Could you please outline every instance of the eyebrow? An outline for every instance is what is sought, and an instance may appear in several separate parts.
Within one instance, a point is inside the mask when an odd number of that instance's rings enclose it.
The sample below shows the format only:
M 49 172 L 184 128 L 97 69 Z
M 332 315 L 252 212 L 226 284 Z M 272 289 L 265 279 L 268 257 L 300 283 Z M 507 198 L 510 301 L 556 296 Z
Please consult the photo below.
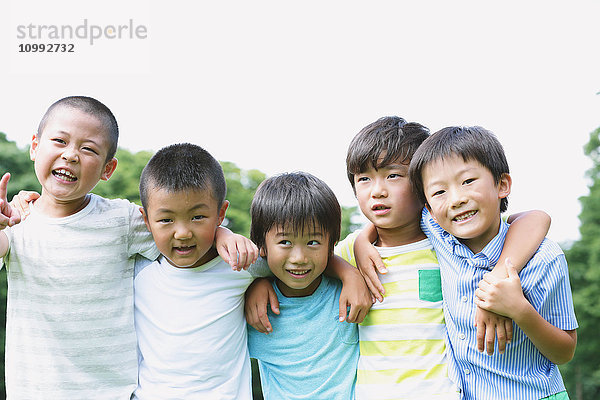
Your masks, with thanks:
M 208 209 L 209 207 L 210 206 L 204 203 L 199 203 L 188 209 L 188 211 L 195 211 L 201 209 Z M 169 213 L 173 213 L 174 211 L 170 209 L 165 207 L 162 207 L 158 209 L 157 208 L 156 212 Z
M 279 231 L 281 232 L 277 232 L 276 235 L 278 237 L 291 236 L 295 236 L 298 234 L 297 233 L 285 231 Z M 313 232 L 309 232 L 305 235 L 310 236 L 323 236 L 325 235 L 321 232 L 319 231 L 315 231 Z

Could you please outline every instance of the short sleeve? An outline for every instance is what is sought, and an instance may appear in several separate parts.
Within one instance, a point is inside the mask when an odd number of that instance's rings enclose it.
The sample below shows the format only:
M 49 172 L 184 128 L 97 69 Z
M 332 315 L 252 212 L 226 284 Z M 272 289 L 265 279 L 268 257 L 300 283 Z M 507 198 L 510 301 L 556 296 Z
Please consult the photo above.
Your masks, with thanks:
M 534 258 L 521 272 L 524 289 L 524 294 L 534 307 L 546 321 L 559 328 L 565 330 L 572 330 L 578 327 L 573 305 L 572 295 L 568 272 L 568 266 L 564 254 L 561 253 L 551 258 L 546 257 L 538 252 Z
M 269 267 L 266 259 L 262 257 L 258 257 L 257 261 L 252 264 L 248 267 L 248 271 L 253 278 L 268 277 L 274 276 Z
M 356 267 L 356 261 L 354 251 L 354 243 L 357 237 L 361 231 L 357 229 L 357 231 L 350 233 L 345 239 L 341 241 L 336 245 L 334 250 L 334 254 L 340 257 L 352 265 Z
M 130 202 L 129 218 L 128 251 L 129 258 L 137 254 L 138 254 L 150 260 L 154 260 L 159 256 L 159 252 L 155 245 L 151 234 L 148 230 L 145 224 L 141 213 L 138 206 Z

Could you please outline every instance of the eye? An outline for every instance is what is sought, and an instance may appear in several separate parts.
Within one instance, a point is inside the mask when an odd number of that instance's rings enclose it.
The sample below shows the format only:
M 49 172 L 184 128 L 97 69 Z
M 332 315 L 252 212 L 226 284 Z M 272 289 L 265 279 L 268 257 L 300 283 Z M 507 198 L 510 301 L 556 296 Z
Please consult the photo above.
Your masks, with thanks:
M 291 241 L 284 239 L 278 242 L 279 245 L 286 246 L 291 246 Z
M 54 138 L 50 140 L 53 141 L 57 143 L 63 144 L 67 144 L 66 143 L 63 139 L 59 138 Z
M 205 216 L 201 215 L 197 215 L 193 217 L 192 218 L 193 221 L 197 221 L 201 220 L 205 218 Z
M 438 196 L 443 194 L 446 192 L 443 190 L 439 190 L 435 192 L 432 195 L 432 197 Z
M 469 178 L 464 181 L 463 182 L 464 185 L 469 184 L 475 181 L 475 178 Z
M 365 182 L 369 180 L 369 178 L 365 176 L 360 176 L 362 177 L 357 177 L 356 180 L 358 182 Z
M 100 154 L 97 151 L 89 147 L 83 147 L 82 149 L 87 152 L 90 152 L 97 155 Z
M 393 179 L 402 177 L 402 175 L 398 173 L 392 173 L 388 175 L 388 179 Z
M 317 240 L 310 240 L 307 244 L 307 245 L 312 246 L 320 245 L 321 243 Z
M 164 218 L 157 221 L 162 224 L 167 224 L 172 222 L 172 219 L 168 218 Z

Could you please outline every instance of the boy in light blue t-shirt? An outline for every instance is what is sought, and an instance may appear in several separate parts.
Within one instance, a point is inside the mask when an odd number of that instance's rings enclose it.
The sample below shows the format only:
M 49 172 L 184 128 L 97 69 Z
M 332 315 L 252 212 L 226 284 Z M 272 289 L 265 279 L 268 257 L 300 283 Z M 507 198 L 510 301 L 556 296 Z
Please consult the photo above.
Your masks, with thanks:
M 275 176 L 264 181 L 258 189 L 252 203 L 251 211 L 252 217 L 251 238 L 257 245 L 276 278 L 272 284 L 278 298 L 281 315 L 268 314 L 273 330 L 268 336 L 248 326 L 248 340 L 250 356 L 258 360 L 263 391 L 266 399 L 354 399 L 354 388 L 358 358 L 358 332 L 356 324 L 339 320 L 339 299 L 342 286 L 340 282 L 323 274 L 340 234 L 341 216 L 340 207 L 334 194 L 325 183 L 309 174 L 299 172 Z

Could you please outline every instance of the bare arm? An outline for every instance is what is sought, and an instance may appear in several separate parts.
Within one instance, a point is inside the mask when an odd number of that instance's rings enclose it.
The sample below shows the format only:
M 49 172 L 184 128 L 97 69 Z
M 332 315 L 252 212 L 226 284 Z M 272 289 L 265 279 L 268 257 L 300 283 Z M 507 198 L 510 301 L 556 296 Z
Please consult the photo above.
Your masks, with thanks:
M 242 235 L 236 234 L 232 232 L 227 228 L 220 226 L 216 229 L 215 238 L 215 246 L 222 259 L 231 265 L 232 269 L 239 271 L 239 270 L 248 268 L 250 264 L 256 262 L 258 255 L 258 249 L 254 243 Z
M 367 223 L 362 231 L 356 238 L 354 244 L 354 254 L 357 266 L 365 281 L 373 297 L 381 302 L 385 291 L 377 274 L 377 272 L 384 274 L 388 272 L 383 262 L 379 253 L 372 244 L 377 240 L 377 232 L 373 224 Z
M 7 200 L 7 188 L 10 177 L 10 173 L 5 173 L 0 180 L 0 230 L 13 226 L 19 223 L 21 219 L 19 212 L 12 207 Z M 4 257 L 8 250 L 8 238 L 5 232 L 0 232 L 0 257 Z
M 572 359 L 576 347 L 577 337 L 575 330 L 563 330 L 554 326 L 542 317 L 523 295 L 517 270 L 508 263 L 508 277 L 500 280 L 489 274 L 484 277 L 475 293 L 477 297 L 475 301 L 478 306 L 513 319 L 542 354 L 552 362 L 556 364 L 564 364 Z
M 339 302 L 339 320 L 355 323 L 362 322 L 373 303 L 370 292 L 362 276 L 359 271 L 339 256 L 335 255 L 329 259 L 325 272 L 328 276 L 336 278 L 342 281 L 342 289 Z M 350 314 L 346 313 L 348 305 L 350 308 Z

